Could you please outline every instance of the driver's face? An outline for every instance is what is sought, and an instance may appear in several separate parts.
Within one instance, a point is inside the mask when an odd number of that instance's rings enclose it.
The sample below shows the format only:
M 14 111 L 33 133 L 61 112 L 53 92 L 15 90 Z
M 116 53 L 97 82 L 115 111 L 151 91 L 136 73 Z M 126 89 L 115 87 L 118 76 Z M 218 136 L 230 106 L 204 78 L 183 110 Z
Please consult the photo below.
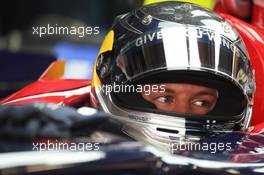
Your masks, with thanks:
M 170 112 L 176 112 L 192 114 L 199 115 L 205 115 L 209 113 L 214 107 L 216 103 L 218 96 L 218 90 L 198 85 L 181 83 L 166 83 L 157 85 L 163 85 L 164 89 L 163 91 L 152 92 L 147 94 L 143 92 L 141 94 L 144 99 L 149 102 L 155 105 L 155 107 L 159 110 Z

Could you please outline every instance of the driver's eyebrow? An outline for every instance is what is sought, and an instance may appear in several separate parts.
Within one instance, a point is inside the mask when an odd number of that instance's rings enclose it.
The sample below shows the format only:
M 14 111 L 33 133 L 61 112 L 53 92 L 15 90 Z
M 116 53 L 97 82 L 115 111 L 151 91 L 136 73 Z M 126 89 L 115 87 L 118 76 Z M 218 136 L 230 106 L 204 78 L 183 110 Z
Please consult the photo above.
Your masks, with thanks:
M 165 91 L 165 92 L 170 93 L 175 93 L 175 90 L 173 89 L 167 88 L 166 86 Z
M 198 96 L 207 95 L 214 96 L 218 96 L 216 95 L 218 94 L 213 92 L 208 90 L 209 91 L 203 90 L 201 91 L 196 94 Z M 218 92 L 217 90 L 216 92 Z
M 200 90 L 202 91 L 198 91 L 195 95 L 197 96 L 208 95 L 213 96 L 217 96 L 217 93 L 212 92 L 214 91 L 208 90 Z M 156 91 L 158 92 L 153 92 L 153 94 L 157 94 L 170 93 L 175 93 L 176 92 L 175 89 L 171 88 L 165 87 L 165 91 L 164 92 Z
M 165 91 L 161 91 L 161 88 L 158 89 L 160 90 L 152 93 L 157 94 L 170 93 L 175 93 L 176 91 L 172 88 L 165 87 L 165 89 L 164 87 Z

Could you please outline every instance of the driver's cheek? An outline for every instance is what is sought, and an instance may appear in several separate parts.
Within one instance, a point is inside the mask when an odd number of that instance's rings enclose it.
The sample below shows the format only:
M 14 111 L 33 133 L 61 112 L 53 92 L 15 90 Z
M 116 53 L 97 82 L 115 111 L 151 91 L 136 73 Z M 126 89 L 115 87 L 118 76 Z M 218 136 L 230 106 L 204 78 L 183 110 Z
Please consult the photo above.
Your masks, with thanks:
M 160 109 L 166 111 L 171 112 L 186 113 L 192 113 L 192 109 L 191 105 L 187 102 L 183 101 L 178 102 L 180 101 L 172 103 L 169 104 L 163 105 L 162 104 L 162 109 Z
M 205 107 L 197 106 L 192 105 L 192 114 L 201 115 L 205 115 L 209 113 L 211 111 L 209 109 Z
M 167 103 L 160 105 L 162 104 L 155 106 L 160 110 L 161 110 L 169 112 L 186 113 L 190 114 L 199 115 L 205 115 L 209 112 L 206 108 L 192 105 L 191 103 L 183 101 L 179 102 L 177 102 L 166 104 Z

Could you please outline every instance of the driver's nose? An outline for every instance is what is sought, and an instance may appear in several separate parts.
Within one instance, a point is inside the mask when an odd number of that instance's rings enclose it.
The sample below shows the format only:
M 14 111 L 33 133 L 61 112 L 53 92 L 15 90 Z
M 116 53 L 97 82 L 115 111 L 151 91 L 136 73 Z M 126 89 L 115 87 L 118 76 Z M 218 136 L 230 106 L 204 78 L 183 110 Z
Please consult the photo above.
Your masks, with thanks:
M 192 112 L 191 107 L 188 101 L 189 100 L 184 99 L 180 99 L 178 100 L 174 103 L 172 105 L 170 109 L 170 112 L 174 112 L 185 113 L 190 113 Z

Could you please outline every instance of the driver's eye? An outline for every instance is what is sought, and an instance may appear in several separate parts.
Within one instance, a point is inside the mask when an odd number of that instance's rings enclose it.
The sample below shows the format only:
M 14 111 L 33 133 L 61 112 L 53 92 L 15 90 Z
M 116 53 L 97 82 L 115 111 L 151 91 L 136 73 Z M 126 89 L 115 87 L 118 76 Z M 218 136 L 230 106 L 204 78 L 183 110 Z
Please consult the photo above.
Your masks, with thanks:
M 195 106 L 202 107 L 208 107 L 206 108 L 210 107 L 210 102 L 209 102 L 205 100 L 196 100 L 192 102 Z
M 173 102 L 173 98 L 170 96 L 162 96 L 155 98 L 155 100 L 161 103 L 169 103 Z

